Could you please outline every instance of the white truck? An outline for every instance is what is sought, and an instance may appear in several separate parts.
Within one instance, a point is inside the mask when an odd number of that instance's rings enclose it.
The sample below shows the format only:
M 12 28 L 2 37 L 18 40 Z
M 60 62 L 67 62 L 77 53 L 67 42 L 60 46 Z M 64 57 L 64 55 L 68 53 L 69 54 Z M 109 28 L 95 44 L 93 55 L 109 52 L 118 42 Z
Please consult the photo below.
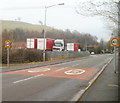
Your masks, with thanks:
M 54 51 L 64 51 L 65 45 L 64 47 L 65 42 L 64 44 L 64 39 L 57 39 L 54 41 L 53 50 Z

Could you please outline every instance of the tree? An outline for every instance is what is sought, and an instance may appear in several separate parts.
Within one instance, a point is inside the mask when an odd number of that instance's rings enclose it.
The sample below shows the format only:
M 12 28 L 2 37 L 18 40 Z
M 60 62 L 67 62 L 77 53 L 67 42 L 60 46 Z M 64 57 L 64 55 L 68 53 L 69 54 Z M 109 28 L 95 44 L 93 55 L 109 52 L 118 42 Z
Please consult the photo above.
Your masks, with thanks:
M 78 8 L 76 8 L 76 12 L 79 14 L 81 14 L 85 16 L 93 16 L 97 15 L 102 16 L 106 18 L 115 23 L 118 23 L 118 0 L 85 0 L 84 2 L 80 2 L 78 5 Z
M 77 7 L 76 10 L 77 13 L 85 16 L 101 16 L 105 18 L 105 19 L 110 21 L 108 21 L 109 25 L 109 28 L 112 29 L 117 32 L 118 35 L 118 26 L 119 22 L 118 17 L 120 15 L 119 10 L 119 0 L 86 0 L 83 2 L 79 2 Z

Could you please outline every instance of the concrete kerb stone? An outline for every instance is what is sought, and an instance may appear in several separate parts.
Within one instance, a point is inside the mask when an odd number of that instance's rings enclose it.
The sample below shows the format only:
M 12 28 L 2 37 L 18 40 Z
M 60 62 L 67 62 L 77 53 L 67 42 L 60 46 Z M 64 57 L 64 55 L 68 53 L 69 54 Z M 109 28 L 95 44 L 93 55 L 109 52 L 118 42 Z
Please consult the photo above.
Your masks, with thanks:
M 113 59 L 112 57 L 102 68 L 94 77 L 94 78 L 91 79 L 88 86 L 84 89 L 80 90 L 70 101 L 73 101 L 75 103 L 79 102 L 79 101 L 84 94 L 93 84 L 102 73 L 105 69 L 110 63 Z

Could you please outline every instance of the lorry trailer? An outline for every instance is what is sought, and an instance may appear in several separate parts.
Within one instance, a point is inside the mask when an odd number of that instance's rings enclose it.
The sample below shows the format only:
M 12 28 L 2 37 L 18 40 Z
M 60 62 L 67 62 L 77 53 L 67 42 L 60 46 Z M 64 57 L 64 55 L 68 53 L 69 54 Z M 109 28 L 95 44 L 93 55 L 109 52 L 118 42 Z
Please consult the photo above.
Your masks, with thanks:
M 78 44 L 74 43 L 67 43 L 67 51 L 78 51 Z
M 54 43 L 54 39 L 48 38 L 43 39 L 45 38 L 37 38 L 37 49 L 44 50 L 45 47 L 45 50 L 52 51 Z
M 44 47 L 46 51 L 47 50 L 52 51 L 54 43 L 54 39 L 47 38 L 43 39 L 45 38 L 27 38 L 27 48 L 31 49 L 35 49 L 44 50 Z
M 37 49 L 37 38 L 27 38 L 27 48 L 32 49 Z

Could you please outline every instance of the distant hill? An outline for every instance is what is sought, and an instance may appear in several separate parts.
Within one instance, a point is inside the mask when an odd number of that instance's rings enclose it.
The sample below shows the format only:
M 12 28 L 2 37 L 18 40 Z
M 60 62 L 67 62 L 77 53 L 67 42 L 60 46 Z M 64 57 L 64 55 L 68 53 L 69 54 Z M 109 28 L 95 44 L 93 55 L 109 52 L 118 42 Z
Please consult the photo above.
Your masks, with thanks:
M 43 30 L 44 26 L 42 25 L 37 25 L 23 22 L 19 21 L 12 21 L 4 20 L 0 20 L 0 27 L 2 24 L 2 30 L 7 29 L 9 32 L 9 30 L 13 30 L 17 28 L 30 31 L 36 31 L 41 32 Z M 50 30 L 54 29 L 54 28 L 46 26 L 46 28 L 45 26 L 46 31 L 50 31 Z
M 3 33 L 4 37 L 3 35 L 4 39 L 7 39 L 12 40 L 14 37 L 14 41 L 17 42 L 25 42 L 27 38 L 37 38 L 35 37 L 43 38 L 43 36 L 44 36 L 42 31 L 43 31 L 44 28 L 47 33 L 46 34 L 47 39 L 48 38 L 61 38 L 62 36 L 61 37 L 62 32 L 65 32 L 62 30 L 57 29 L 47 26 L 41 25 L 37 25 L 23 22 L 19 21 L 14 21 L 4 20 L 0 20 L 0 29 L 0 35 Z M 7 33 L 4 31 L 4 30 L 7 30 Z M 10 34 L 12 35 L 8 36 L 9 32 Z M 3 31 L 5 32 L 1 32 L 2 31 Z

